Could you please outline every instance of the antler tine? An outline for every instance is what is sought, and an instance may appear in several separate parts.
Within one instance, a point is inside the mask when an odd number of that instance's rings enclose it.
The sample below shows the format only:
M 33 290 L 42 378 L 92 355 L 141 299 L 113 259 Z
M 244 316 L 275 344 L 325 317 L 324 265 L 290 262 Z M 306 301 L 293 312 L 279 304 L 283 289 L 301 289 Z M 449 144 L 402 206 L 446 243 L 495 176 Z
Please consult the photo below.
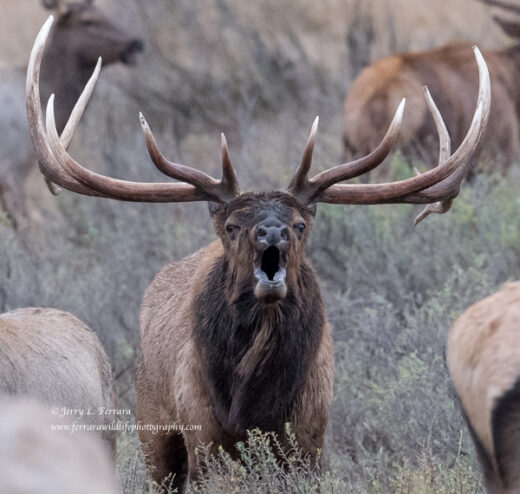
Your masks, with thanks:
M 451 153 L 451 139 L 443 118 L 430 93 L 427 86 L 424 86 L 425 99 L 429 110 L 433 118 L 439 138 L 439 154 L 438 165 L 440 165 L 450 157 Z
M 221 144 L 222 166 L 222 177 L 220 182 L 223 192 L 228 194 L 230 198 L 234 197 L 240 194 L 240 188 L 236 173 L 232 164 L 230 157 L 226 138 L 223 132 L 221 134 Z
M 308 185 L 308 174 L 310 170 L 315 142 L 319 121 L 319 116 L 316 116 L 314 121 L 307 141 L 301 161 L 287 189 L 292 195 L 298 196 L 305 190 Z
M 102 64 L 102 59 L 99 57 L 94 71 L 92 75 L 89 79 L 80 97 L 76 103 L 60 136 L 60 139 L 65 149 L 68 149 L 78 125 L 92 94 L 98 79 Z M 51 193 L 56 196 L 61 193 L 62 189 L 45 177 L 45 182 Z
M 407 98 L 403 98 L 399 104 L 391 123 L 384 137 L 376 149 L 366 156 L 352 162 L 340 165 L 331 169 L 325 171 L 313 177 L 309 182 L 320 186 L 315 188 L 317 191 L 322 190 L 335 183 L 353 178 L 370 171 L 380 165 L 389 154 L 393 148 L 398 137 L 404 113 Z
M 489 72 L 486 64 L 478 48 L 473 47 L 479 70 L 479 94 L 478 101 L 470 128 L 459 148 L 439 166 L 420 175 L 404 180 L 391 183 L 379 184 L 363 184 L 333 185 L 321 192 L 313 201 L 342 204 L 420 203 L 424 204 L 453 199 L 457 194 L 462 180 L 468 171 L 471 165 L 470 159 L 481 139 L 487 124 L 489 116 L 491 99 L 491 92 Z
M 439 138 L 439 156 L 438 165 L 440 165 L 450 157 L 451 153 L 451 139 L 444 121 L 426 85 L 424 87 L 425 99 L 430 112 L 433 118 Z M 415 226 L 432 213 L 442 214 L 447 212 L 451 207 L 453 199 L 447 199 L 445 200 L 430 204 L 427 205 L 419 215 L 418 214 L 414 221 L 414 226 Z
M 222 148 L 222 179 L 218 180 L 203 172 L 194 168 L 170 161 L 163 156 L 158 147 L 154 136 L 144 116 L 140 112 L 140 121 L 150 158 L 157 168 L 163 173 L 169 177 L 189 183 L 205 192 L 217 202 L 225 202 L 231 199 L 240 193 L 238 181 L 229 157 L 229 153 L 224 138 L 225 150 Z
M 228 190 L 224 190 L 226 183 L 222 187 L 222 182 L 197 169 L 170 161 L 163 156 L 158 147 L 156 141 L 144 116 L 140 112 L 140 121 L 150 158 L 159 171 L 172 178 L 183 181 L 203 190 L 217 201 L 221 202 L 228 200 L 236 195 L 234 188 L 231 195 Z M 223 164 L 223 172 L 224 170 L 224 162 Z
M 441 199 L 442 204 L 439 205 L 439 210 L 443 208 L 447 208 L 445 212 L 449 209 L 448 200 L 452 199 L 458 195 L 462 181 L 472 167 L 473 163 L 468 157 L 448 178 L 420 192 L 418 197 L 412 194 L 409 198 L 413 203 L 418 199 L 422 200 L 427 199 L 431 201 Z M 473 48 L 479 69 L 479 101 L 483 101 L 483 114 L 481 124 L 478 131 L 478 137 L 477 146 L 484 132 L 489 116 L 490 111 L 491 95 L 489 72 L 486 64 L 478 48 L 475 45 Z
M 70 142 L 74 131 L 93 91 L 100 69 L 99 63 L 79 99 L 60 140 L 56 128 L 54 114 L 54 95 L 48 101 L 46 129 L 44 128 L 39 92 L 40 67 L 46 42 L 53 22 L 51 15 L 38 34 L 33 47 L 28 67 L 26 93 L 27 115 L 32 140 L 41 171 L 48 180 L 65 188 L 85 195 L 98 196 L 126 201 L 147 202 L 225 201 L 231 197 L 229 193 L 224 194 L 218 187 L 220 182 L 196 170 L 186 167 L 195 177 L 194 182 L 202 176 L 207 177 L 207 187 L 194 186 L 187 183 L 140 183 L 115 179 L 95 173 L 83 167 L 67 154 L 66 147 Z M 216 185 L 214 190 L 210 187 Z
M 226 143 L 226 152 L 222 151 L 222 180 L 217 180 L 203 172 L 192 167 L 178 164 L 165 158 L 159 149 L 154 136 L 149 126 L 142 113 L 140 113 L 139 117 L 149 155 L 152 161 L 158 170 L 172 178 L 186 182 L 205 191 L 210 196 L 219 202 L 225 202 L 240 194 L 240 189 L 229 155 Z
M 35 40 L 31 53 L 27 70 L 26 89 L 26 99 L 27 115 L 31 136 L 37 159 L 41 171 L 46 178 L 49 189 L 54 193 L 58 192 L 50 184 L 57 183 L 68 189 L 82 193 L 86 193 L 85 188 L 75 180 L 67 176 L 59 167 L 53 166 L 53 155 L 46 141 L 45 136 L 39 89 L 40 69 L 46 43 L 55 18 L 51 15 L 43 25 Z
M 299 188 L 289 186 L 288 191 L 297 197 L 302 202 L 307 203 L 311 202 L 324 190 L 335 183 L 353 178 L 369 171 L 381 164 L 391 151 L 397 139 L 402 121 L 406 100 L 403 98 L 397 109 L 393 119 L 383 139 L 376 149 L 366 156 L 349 163 L 343 164 L 327 170 L 315 176 L 308 181 L 305 175 L 305 181 L 300 183 Z M 294 178 L 291 185 L 295 180 Z
M 87 82 L 84 89 L 76 103 L 60 136 L 60 139 L 64 147 L 67 149 L 71 142 L 78 125 L 81 119 L 96 86 L 102 65 L 102 58 L 99 57 L 93 73 Z

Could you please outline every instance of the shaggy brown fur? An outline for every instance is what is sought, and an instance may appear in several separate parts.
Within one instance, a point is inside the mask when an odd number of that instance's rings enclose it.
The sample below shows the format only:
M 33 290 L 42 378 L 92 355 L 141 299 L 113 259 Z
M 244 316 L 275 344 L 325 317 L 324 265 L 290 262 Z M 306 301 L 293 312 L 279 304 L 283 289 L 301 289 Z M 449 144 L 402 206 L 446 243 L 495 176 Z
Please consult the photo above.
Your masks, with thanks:
M 520 492 L 520 348 L 518 344 L 520 336 L 520 282 L 508 283 L 498 292 L 470 307 L 456 322 L 449 334 L 447 352 L 448 365 L 459 396 L 478 451 L 485 478 L 487 492 L 494 494 L 511 494 Z
M 57 425 L 70 425 L 71 421 L 51 414 L 48 406 L 27 398 L 13 398 L 0 395 L 0 492 L 8 494 L 115 494 L 119 492 L 112 461 L 98 436 L 87 431 L 78 431 L 73 434 L 51 429 Z
M 159 481 L 172 471 L 176 476 L 176 487 L 183 488 L 187 476 L 196 479 L 199 466 L 194 448 L 200 443 L 221 445 L 234 454 L 234 442 L 245 439 L 247 429 L 258 427 L 266 431 L 283 432 L 284 422 L 290 422 L 303 451 L 314 456 L 322 446 L 332 396 L 333 374 L 333 356 L 331 330 L 325 318 L 322 300 L 314 272 L 304 257 L 304 246 L 311 224 L 313 210 L 300 205 L 290 194 L 274 192 L 262 194 L 244 194 L 221 206 L 212 206 L 216 231 L 220 238 L 191 256 L 165 267 L 146 291 L 141 312 L 141 357 L 137 376 L 138 418 L 141 424 L 201 424 L 202 430 L 165 434 L 140 431 L 140 437 L 153 477 Z M 281 232 L 288 238 L 286 296 L 274 301 L 256 298 L 253 267 L 258 251 L 254 240 L 257 230 L 273 217 L 288 229 Z
M 25 308 L 6 313 L 0 315 L 0 393 L 34 398 L 52 408 L 90 411 L 94 414 L 79 419 L 82 423 L 103 425 L 111 422 L 109 415 L 100 415 L 97 408 L 115 409 L 115 392 L 110 362 L 99 340 L 93 331 L 72 314 L 54 309 L 38 308 Z M 115 432 L 104 431 L 100 434 L 106 442 L 113 456 L 115 457 Z M 78 413 L 71 417 L 78 420 Z
M 351 85 L 346 98 L 344 108 L 344 137 L 345 160 L 367 154 L 376 147 L 384 134 L 402 97 L 407 97 L 407 104 L 400 132 L 400 146 L 406 154 L 417 156 L 431 165 L 435 164 L 432 159 L 437 156 L 434 124 L 426 105 L 423 92 L 424 84 L 428 87 L 445 121 L 452 140 L 453 150 L 461 143 L 471 123 L 472 110 L 478 89 L 478 73 L 470 43 L 456 42 L 431 51 L 395 55 L 376 62 L 364 70 Z M 490 166 L 498 160 L 509 166 L 518 155 L 520 141 L 519 124 L 520 93 L 517 82 L 520 75 L 520 45 L 500 51 L 482 51 L 491 75 L 492 101 L 490 119 L 479 150 L 492 159 Z M 374 171 L 376 178 L 387 178 L 389 168 L 381 166 Z M 478 159 L 478 152 L 473 158 Z

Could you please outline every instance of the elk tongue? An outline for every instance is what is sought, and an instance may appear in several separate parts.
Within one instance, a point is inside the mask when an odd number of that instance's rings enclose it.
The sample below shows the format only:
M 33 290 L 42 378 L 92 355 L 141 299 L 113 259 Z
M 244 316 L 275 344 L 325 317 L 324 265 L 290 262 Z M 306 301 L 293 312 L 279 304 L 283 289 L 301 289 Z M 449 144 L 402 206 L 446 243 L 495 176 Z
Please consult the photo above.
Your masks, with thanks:
M 266 272 L 261 269 L 260 267 L 256 267 L 254 271 L 255 278 L 257 279 L 257 282 L 262 283 L 274 285 L 278 285 L 284 283 L 286 278 L 286 269 L 282 267 L 277 270 L 272 277 L 272 279 L 269 278 Z

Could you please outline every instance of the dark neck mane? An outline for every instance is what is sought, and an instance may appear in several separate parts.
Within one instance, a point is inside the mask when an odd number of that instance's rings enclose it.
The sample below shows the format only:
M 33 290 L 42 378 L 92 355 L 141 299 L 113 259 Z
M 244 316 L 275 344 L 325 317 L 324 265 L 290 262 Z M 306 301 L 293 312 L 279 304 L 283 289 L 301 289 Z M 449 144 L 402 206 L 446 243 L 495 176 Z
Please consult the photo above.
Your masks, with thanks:
M 308 371 L 310 364 L 315 356 L 322 336 L 324 321 L 324 311 L 318 285 L 312 268 L 306 263 L 301 264 L 295 288 L 290 286 L 286 298 L 279 303 L 267 305 L 258 302 L 253 293 L 252 284 L 241 288 L 239 297 L 231 303 L 226 296 L 226 286 L 231 278 L 226 260 L 223 256 L 216 263 L 208 276 L 206 285 L 195 301 L 195 340 L 201 356 L 206 381 L 216 416 L 223 428 L 232 433 L 241 434 L 247 429 L 258 427 L 265 431 L 282 432 L 284 423 L 288 420 Z

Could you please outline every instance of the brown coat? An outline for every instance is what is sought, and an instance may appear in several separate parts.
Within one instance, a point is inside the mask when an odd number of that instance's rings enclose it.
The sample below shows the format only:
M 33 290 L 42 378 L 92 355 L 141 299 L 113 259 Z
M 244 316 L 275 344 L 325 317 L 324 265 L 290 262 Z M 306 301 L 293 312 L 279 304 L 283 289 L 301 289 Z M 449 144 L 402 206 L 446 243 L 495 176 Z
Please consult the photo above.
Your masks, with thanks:
M 226 258 L 226 252 L 220 239 L 190 256 L 163 268 L 145 293 L 141 313 L 141 357 L 137 376 L 138 420 L 140 424 L 167 424 L 200 425 L 202 430 L 186 431 L 181 434 L 155 434 L 141 430 L 140 438 L 154 477 L 159 482 L 170 472 L 176 473 L 177 487 L 182 488 L 187 474 L 193 479 L 197 477 L 199 461 L 195 455 L 195 447 L 200 444 L 222 445 L 233 454 L 233 443 L 245 439 L 246 429 L 258 428 L 279 433 L 283 441 L 283 425 L 289 421 L 303 451 L 314 456 L 323 445 L 333 387 L 333 356 L 331 328 L 322 315 L 321 298 L 314 273 L 305 260 L 301 269 L 308 273 L 293 283 L 288 270 L 289 290 L 284 302 L 257 310 L 253 297 L 249 298 L 247 283 L 237 292 L 238 281 L 227 283 L 214 292 L 213 301 L 222 302 L 232 312 L 238 306 L 238 313 L 219 326 L 227 309 L 212 310 L 211 295 L 207 290 Z M 298 293 L 292 293 L 296 285 L 310 293 L 301 295 L 310 314 L 303 310 L 297 323 L 291 325 L 288 314 Z M 206 320 L 210 336 L 200 336 Z M 229 345 L 238 347 L 238 356 L 234 357 Z M 232 376 L 228 390 L 225 383 L 228 374 Z M 242 259 L 250 259 L 247 251 L 242 253 Z M 236 326 L 233 317 L 244 321 Z M 199 316 L 207 312 L 207 319 Z M 241 341 L 240 334 L 248 334 Z M 230 335 L 218 338 L 228 331 Z
M 24 308 L 5 313 L 0 315 L 0 393 L 30 397 L 57 409 L 61 412 L 63 408 L 70 410 L 83 410 L 86 414 L 81 418 L 78 413 L 72 413 L 71 418 L 80 418 L 82 422 L 89 424 L 108 424 L 111 420 L 108 415 L 99 414 L 99 406 L 115 410 L 115 391 L 110 362 L 96 334 L 77 318 L 70 313 L 54 309 L 40 308 Z M 104 431 L 100 434 L 106 441 L 115 458 L 115 432 Z M 86 412 L 90 409 L 94 414 L 87 416 Z
M 375 148 L 383 136 L 401 99 L 405 96 L 407 104 L 400 132 L 400 145 L 406 154 L 411 152 L 430 166 L 436 164 L 437 146 L 434 123 L 427 108 L 424 96 L 423 85 L 428 87 L 445 121 L 452 140 L 453 150 L 460 145 L 470 125 L 475 98 L 478 90 L 478 76 L 470 43 L 457 42 L 429 51 L 395 55 L 376 62 L 361 72 L 349 89 L 344 106 L 344 128 L 343 133 L 346 159 L 367 154 Z M 520 76 L 520 45 L 501 51 L 482 51 L 489 68 L 491 77 L 492 101 L 490 118 L 480 149 L 494 159 L 486 165 L 490 169 L 496 162 L 497 156 L 505 158 L 508 166 L 518 155 L 520 142 L 518 112 L 520 105 L 520 93 L 517 82 Z M 388 167 L 377 168 L 376 177 L 387 177 Z
M 500 291 L 470 307 L 456 322 L 448 335 L 447 358 L 449 369 L 471 430 L 485 475 L 488 492 L 495 493 L 517 493 L 520 489 L 520 290 L 520 282 L 506 284 Z

